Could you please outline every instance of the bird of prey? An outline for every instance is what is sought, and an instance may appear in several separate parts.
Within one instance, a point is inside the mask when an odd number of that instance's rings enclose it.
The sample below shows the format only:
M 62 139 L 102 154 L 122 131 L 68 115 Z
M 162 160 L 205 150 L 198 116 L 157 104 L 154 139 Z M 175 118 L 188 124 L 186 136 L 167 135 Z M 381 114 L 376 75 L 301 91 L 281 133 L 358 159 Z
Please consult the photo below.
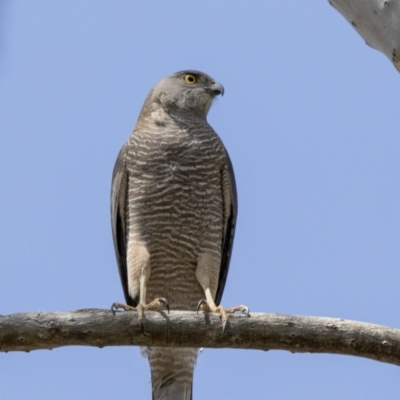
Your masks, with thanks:
M 224 87 L 209 76 L 199 71 L 181 71 L 168 76 L 155 85 L 147 96 L 132 134 L 119 153 L 113 173 L 111 195 L 112 232 L 121 281 L 127 304 L 114 303 L 112 309 L 137 310 L 139 318 L 143 324 L 146 310 L 158 310 L 165 307 L 175 310 L 201 310 L 220 313 L 223 325 L 227 322 L 227 313 L 238 311 L 249 312 L 244 305 L 226 309 L 219 305 L 226 281 L 232 249 L 237 213 L 237 198 L 234 174 L 230 159 L 222 141 L 206 120 L 213 98 L 224 93 Z M 153 400 L 192 400 L 193 371 L 197 356 L 197 349 L 187 348 L 154 348 L 146 350 L 151 370 Z

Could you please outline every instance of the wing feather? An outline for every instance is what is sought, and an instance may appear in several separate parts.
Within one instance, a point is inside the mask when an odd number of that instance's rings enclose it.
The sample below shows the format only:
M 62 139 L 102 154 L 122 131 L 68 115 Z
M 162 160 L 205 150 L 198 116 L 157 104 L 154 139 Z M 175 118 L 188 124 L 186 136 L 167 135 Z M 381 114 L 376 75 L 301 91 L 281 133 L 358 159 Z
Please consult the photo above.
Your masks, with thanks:
M 237 191 L 233 167 L 228 153 L 226 150 L 226 168 L 221 172 L 222 190 L 224 210 L 224 233 L 222 245 L 222 253 L 218 285 L 215 300 L 216 305 L 219 305 L 221 300 L 227 278 L 233 245 L 237 216 L 238 208 Z
M 128 184 L 127 173 L 125 163 L 126 145 L 124 145 L 120 151 L 115 164 L 112 177 L 111 196 L 111 219 L 113 240 L 120 277 L 127 305 L 137 306 L 137 299 L 133 299 L 129 294 L 128 285 L 128 275 L 126 251 L 127 249 L 126 239 L 127 235 L 126 221 L 127 205 L 127 192 Z

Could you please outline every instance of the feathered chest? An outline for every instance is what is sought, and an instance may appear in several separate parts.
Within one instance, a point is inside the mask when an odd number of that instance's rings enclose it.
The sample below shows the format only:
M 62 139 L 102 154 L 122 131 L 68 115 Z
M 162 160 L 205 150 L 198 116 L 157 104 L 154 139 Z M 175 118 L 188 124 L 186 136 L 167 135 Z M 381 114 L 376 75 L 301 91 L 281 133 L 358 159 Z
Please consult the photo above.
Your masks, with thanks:
M 160 129 L 157 131 L 140 131 L 136 132 L 131 136 L 127 153 L 127 163 L 130 173 L 154 173 L 161 174 L 176 171 L 211 169 L 220 170 L 224 164 L 226 155 L 224 148 L 220 139 L 211 128 L 207 129 Z

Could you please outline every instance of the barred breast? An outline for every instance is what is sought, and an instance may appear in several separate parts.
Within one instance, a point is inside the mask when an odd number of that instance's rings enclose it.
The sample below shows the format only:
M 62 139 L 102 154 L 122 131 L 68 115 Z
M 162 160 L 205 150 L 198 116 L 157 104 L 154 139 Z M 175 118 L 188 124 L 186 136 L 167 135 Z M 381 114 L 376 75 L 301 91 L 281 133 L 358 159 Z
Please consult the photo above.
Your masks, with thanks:
M 149 253 L 151 272 L 147 287 L 146 303 L 157 297 L 165 297 L 170 304 L 171 309 L 188 310 L 195 310 L 198 301 L 204 297 L 204 293 L 195 276 L 196 265 L 199 255 L 206 251 L 215 255 L 216 259 L 220 259 L 223 233 L 223 200 L 221 182 L 221 172 L 225 159 L 225 151 L 219 138 L 208 124 L 204 123 L 185 127 L 175 127 L 141 130 L 133 134 L 128 143 L 126 162 L 128 169 L 128 200 L 127 243 L 143 244 Z M 139 289 L 136 284 L 131 284 L 133 293 Z M 131 271 L 134 275 L 138 275 L 140 271 Z

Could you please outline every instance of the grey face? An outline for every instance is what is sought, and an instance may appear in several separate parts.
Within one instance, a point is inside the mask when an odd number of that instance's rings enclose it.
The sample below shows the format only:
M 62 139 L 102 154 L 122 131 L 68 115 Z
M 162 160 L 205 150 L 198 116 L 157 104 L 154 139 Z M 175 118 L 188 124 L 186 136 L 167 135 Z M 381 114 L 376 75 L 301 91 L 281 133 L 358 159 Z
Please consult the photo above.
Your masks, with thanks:
M 205 118 L 210 108 L 213 99 L 218 95 L 223 95 L 224 89 L 222 85 L 204 73 L 197 71 L 180 71 L 165 78 L 154 87 L 152 93 L 152 100 L 156 102 L 170 112 L 179 112 L 192 113 Z

